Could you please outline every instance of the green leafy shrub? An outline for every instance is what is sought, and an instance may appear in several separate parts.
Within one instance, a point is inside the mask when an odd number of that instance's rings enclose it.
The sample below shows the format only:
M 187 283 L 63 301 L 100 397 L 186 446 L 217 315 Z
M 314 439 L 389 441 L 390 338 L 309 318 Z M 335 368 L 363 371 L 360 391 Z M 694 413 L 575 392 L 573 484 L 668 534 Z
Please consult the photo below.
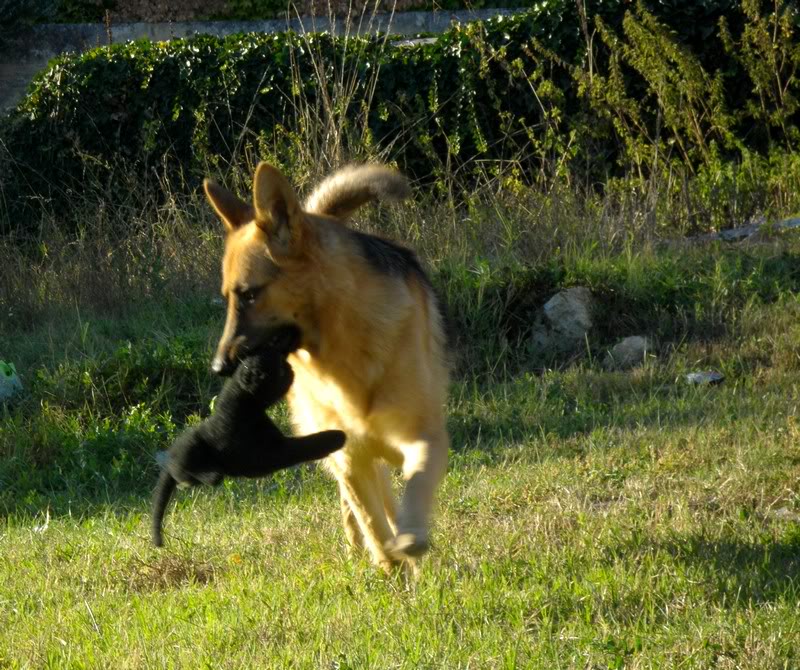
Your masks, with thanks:
M 408 48 L 388 46 L 382 38 L 335 39 L 327 35 L 242 35 L 222 39 L 203 37 L 160 44 L 145 42 L 96 49 L 80 57 L 60 57 L 34 83 L 29 95 L 6 125 L 3 141 L 12 158 L 3 165 L 6 192 L 23 196 L 10 204 L 24 207 L 29 193 L 59 204 L 75 192 L 85 192 L 87 182 L 97 181 L 112 200 L 119 185 L 108 179 L 115 166 L 147 177 L 155 169 L 174 176 L 180 167 L 191 189 L 211 163 L 224 163 L 269 147 L 276 156 L 304 146 L 310 131 L 294 123 L 299 105 L 311 107 L 326 96 L 344 68 L 353 73 L 354 89 L 349 109 L 340 110 L 340 119 L 359 117 L 378 146 L 396 142 L 404 147 L 392 157 L 413 175 L 424 177 L 453 162 L 526 144 L 525 127 L 515 122 L 522 118 L 532 124 L 540 111 L 526 92 L 527 82 L 523 69 L 505 71 L 502 67 L 522 53 L 517 45 L 531 32 L 567 42 L 570 34 L 554 16 L 550 27 L 525 16 L 517 19 L 452 29 L 434 44 Z M 12 210 L 10 220 L 25 222 L 24 212 Z M 502 64 L 490 55 L 500 49 L 504 55 Z M 570 47 L 573 52 L 580 46 L 574 34 Z M 359 147 L 349 147 L 346 153 L 358 155 Z M 371 76 L 380 67 L 380 77 Z
M 685 5 L 638 5 L 632 10 L 601 0 L 586 2 L 584 21 L 566 0 L 547 0 L 521 15 L 454 27 L 431 43 L 395 47 L 383 37 L 334 38 L 328 35 L 240 35 L 221 39 L 205 36 L 157 44 L 144 41 L 96 49 L 78 57 L 61 57 L 36 79 L 26 99 L 3 126 L 0 170 L 3 192 L 0 228 L 35 233 L 36 213 L 43 204 L 55 210 L 74 204 L 76 194 L 112 205 L 125 200 L 129 183 L 116 175 L 137 175 L 136 188 L 163 192 L 163 182 L 171 183 L 170 192 L 197 188 L 203 174 L 225 171 L 233 164 L 250 167 L 259 158 L 269 158 L 293 173 L 299 183 L 346 160 L 379 156 L 395 162 L 416 179 L 434 183 L 445 192 L 456 182 L 469 183 L 478 176 L 514 174 L 517 181 L 551 188 L 554 182 L 604 184 L 611 194 L 667 192 L 662 206 L 667 226 L 681 230 L 730 225 L 704 195 L 715 190 L 690 186 L 700 173 L 715 172 L 711 180 L 738 189 L 741 172 L 728 167 L 744 161 L 767 169 L 793 148 L 797 120 L 797 9 L 781 3 L 766 11 L 753 1 L 718 28 L 715 23 L 731 5 L 723 0 Z M 773 206 L 766 185 L 739 202 L 738 214 L 745 218 Z M 756 66 L 773 44 L 765 42 L 768 27 L 780 26 L 780 60 Z M 726 50 L 733 55 L 710 72 L 708 54 Z M 780 67 L 780 87 L 769 88 L 769 67 Z M 765 162 L 747 158 L 753 154 L 779 157 Z M 748 79 L 753 91 L 741 94 Z M 678 39 L 673 24 L 686 32 Z
M 176 422 L 183 423 L 209 413 L 208 404 L 219 382 L 211 378 L 205 338 L 176 338 L 165 342 L 143 341 L 136 344 L 127 343 L 108 355 L 64 362 L 52 368 L 40 368 L 29 382 L 30 398 L 0 422 L 0 444 L 15 445 L 11 452 L 3 454 L 0 481 L 5 482 L 0 508 L 19 493 L 73 490 L 90 494 L 113 485 L 120 488 L 151 479 L 155 470 L 153 456 L 156 450 L 167 446 L 176 433 Z M 36 467 L 45 464 L 58 463 L 57 469 Z

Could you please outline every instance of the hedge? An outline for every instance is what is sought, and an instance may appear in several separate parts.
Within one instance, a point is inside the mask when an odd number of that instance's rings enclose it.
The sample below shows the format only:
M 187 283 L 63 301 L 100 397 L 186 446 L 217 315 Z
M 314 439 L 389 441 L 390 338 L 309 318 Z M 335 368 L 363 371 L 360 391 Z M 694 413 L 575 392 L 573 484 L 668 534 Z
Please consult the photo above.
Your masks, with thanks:
M 247 152 L 288 156 L 310 133 L 296 109 L 320 109 L 343 70 L 352 78 L 351 95 L 335 98 L 336 121 L 352 132 L 349 155 L 382 151 L 417 179 L 429 179 L 477 164 L 474 159 L 513 159 L 525 173 L 535 174 L 549 157 L 562 156 L 592 179 L 621 170 L 658 124 L 658 143 L 677 139 L 684 153 L 681 160 L 707 160 L 709 150 L 766 149 L 776 140 L 769 127 L 797 123 L 797 113 L 755 124 L 764 96 L 747 80 L 748 68 L 730 53 L 746 37 L 747 14 L 732 8 L 733 0 L 709 0 L 693 3 L 662 0 L 653 6 L 655 17 L 643 9 L 628 12 L 620 2 L 588 0 L 589 30 L 595 31 L 593 61 L 597 78 L 586 81 L 586 38 L 571 0 L 544 0 L 521 15 L 454 27 L 431 43 L 395 47 L 380 37 L 338 39 L 326 34 L 248 34 L 219 38 L 204 36 L 161 43 L 144 41 L 95 49 L 79 56 L 62 56 L 35 79 L 26 98 L 2 126 L 0 139 L 12 161 L 0 161 L 5 192 L 5 229 L 28 225 L 30 195 L 54 204 L 83 188 L 88 175 L 102 179 L 120 165 L 137 174 L 181 175 L 175 188 L 195 188 L 205 171 Z M 717 74 L 707 80 L 720 97 L 694 101 L 681 92 L 704 66 Z M 681 115 L 696 112 L 690 105 L 717 105 L 698 119 L 684 121 Z M 635 137 L 625 123 L 633 117 L 643 130 Z M 720 37 L 719 19 L 725 15 L 728 44 Z M 698 137 L 688 126 L 706 123 Z M 665 95 L 674 89 L 679 99 L 677 104 Z M 113 198 L 116 184 L 108 183 L 108 196 Z M 794 23 L 797 11 L 784 8 Z

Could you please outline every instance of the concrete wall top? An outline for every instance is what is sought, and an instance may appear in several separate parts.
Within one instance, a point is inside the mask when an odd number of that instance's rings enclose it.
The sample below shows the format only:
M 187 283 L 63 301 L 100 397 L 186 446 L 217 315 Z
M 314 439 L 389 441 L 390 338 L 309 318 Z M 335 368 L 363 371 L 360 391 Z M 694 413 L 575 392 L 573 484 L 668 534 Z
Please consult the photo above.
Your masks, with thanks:
M 424 33 L 442 33 L 455 22 L 461 23 L 491 18 L 498 15 L 509 16 L 522 10 L 496 9 L 474 10 L 383 13 L 352 20 L 349 26 L 344 19 L 335 19 L 332 23 L 327 17 L 309 17 L 256 21 L 228 21 L 114 24 L 110 27 L 112 43 L 116 44 L 144 38 L 157 42 L 203 34 L 219 36 L 249 32 L 273 33 L 291 29 L 299 33 L 329 31 L 338 34 L 372 34 L 380 32 L 406 36 Z M 30 81 L 36 73 L 46 67 L 49 60 L 63 53 L 78 53 L 110 43 L 106 26 L 99 24 L 46 24 L 34 27 L 7 44 L 4 50 L 0 52 L 0 112 L 13 108 L 23 96 Z M 408 40 L 395 42 L 399 45 L 411 44 Z
M 221 36 L 246 32 L 279 32 L 291 29 L 300 32 L 320 32 L 329 31 L 339 34 L 365 34 L 383 32 L 400 35 L 444 32 L 453 23 L 487 19 L 499 15 L 513 15 L 521 10 L 496 9 L 474 10 L 383 13 L 353 19 L 349 26 L 344 19 L 336 19 L 332 22 L 326 17 L 307 17 L 254 21 L 225 21 L 115 24 L 111 26 L 111 43 L 120 43 L 145 38 L 156 42 L 202 34 Z M 10 43 L 0 55 L 0 63 L 41 63 L 63 53 L 80 52 L 109 43 L 109 36 L 104 24 L 44 24 L 32 28 Z

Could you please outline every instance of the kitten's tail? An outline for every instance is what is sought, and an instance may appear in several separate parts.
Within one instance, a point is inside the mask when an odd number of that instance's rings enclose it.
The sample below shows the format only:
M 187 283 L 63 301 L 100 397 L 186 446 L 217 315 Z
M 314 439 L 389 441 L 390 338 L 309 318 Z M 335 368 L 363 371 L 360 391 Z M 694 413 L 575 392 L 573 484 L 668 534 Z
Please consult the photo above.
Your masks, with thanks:
M 166 469 L 162 469 L 155 491 L 153 501 L 152 530 L 152 542 L 157 547 L 163 546 L 162 524 L 166 508 L 173 493 L 176 487 L 176 481 Z

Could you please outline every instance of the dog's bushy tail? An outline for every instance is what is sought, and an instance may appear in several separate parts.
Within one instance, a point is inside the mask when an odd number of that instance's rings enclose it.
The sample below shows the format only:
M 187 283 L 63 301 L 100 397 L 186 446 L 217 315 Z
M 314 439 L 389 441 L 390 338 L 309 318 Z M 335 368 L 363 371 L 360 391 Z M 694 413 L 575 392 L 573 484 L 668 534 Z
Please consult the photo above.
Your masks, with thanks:
M 373 200 L 400 201 L 410 196 L 410 188 L 405 177 L 397 171 L 381 165 L 357 165 L 346 167 L 334 173 L 321 182 L 308 197 L 305 202 L 305 210 L 311 213 L 330 216 L 344 220 L 364 204 Z
M 166 508 L 173 493 L 176 487 L 176 481 L 166 469 L 162 469 L 154 494 L 153 503 L 152 526 L 152 542 L 157 547 L 163 546 L 162 524 Z

